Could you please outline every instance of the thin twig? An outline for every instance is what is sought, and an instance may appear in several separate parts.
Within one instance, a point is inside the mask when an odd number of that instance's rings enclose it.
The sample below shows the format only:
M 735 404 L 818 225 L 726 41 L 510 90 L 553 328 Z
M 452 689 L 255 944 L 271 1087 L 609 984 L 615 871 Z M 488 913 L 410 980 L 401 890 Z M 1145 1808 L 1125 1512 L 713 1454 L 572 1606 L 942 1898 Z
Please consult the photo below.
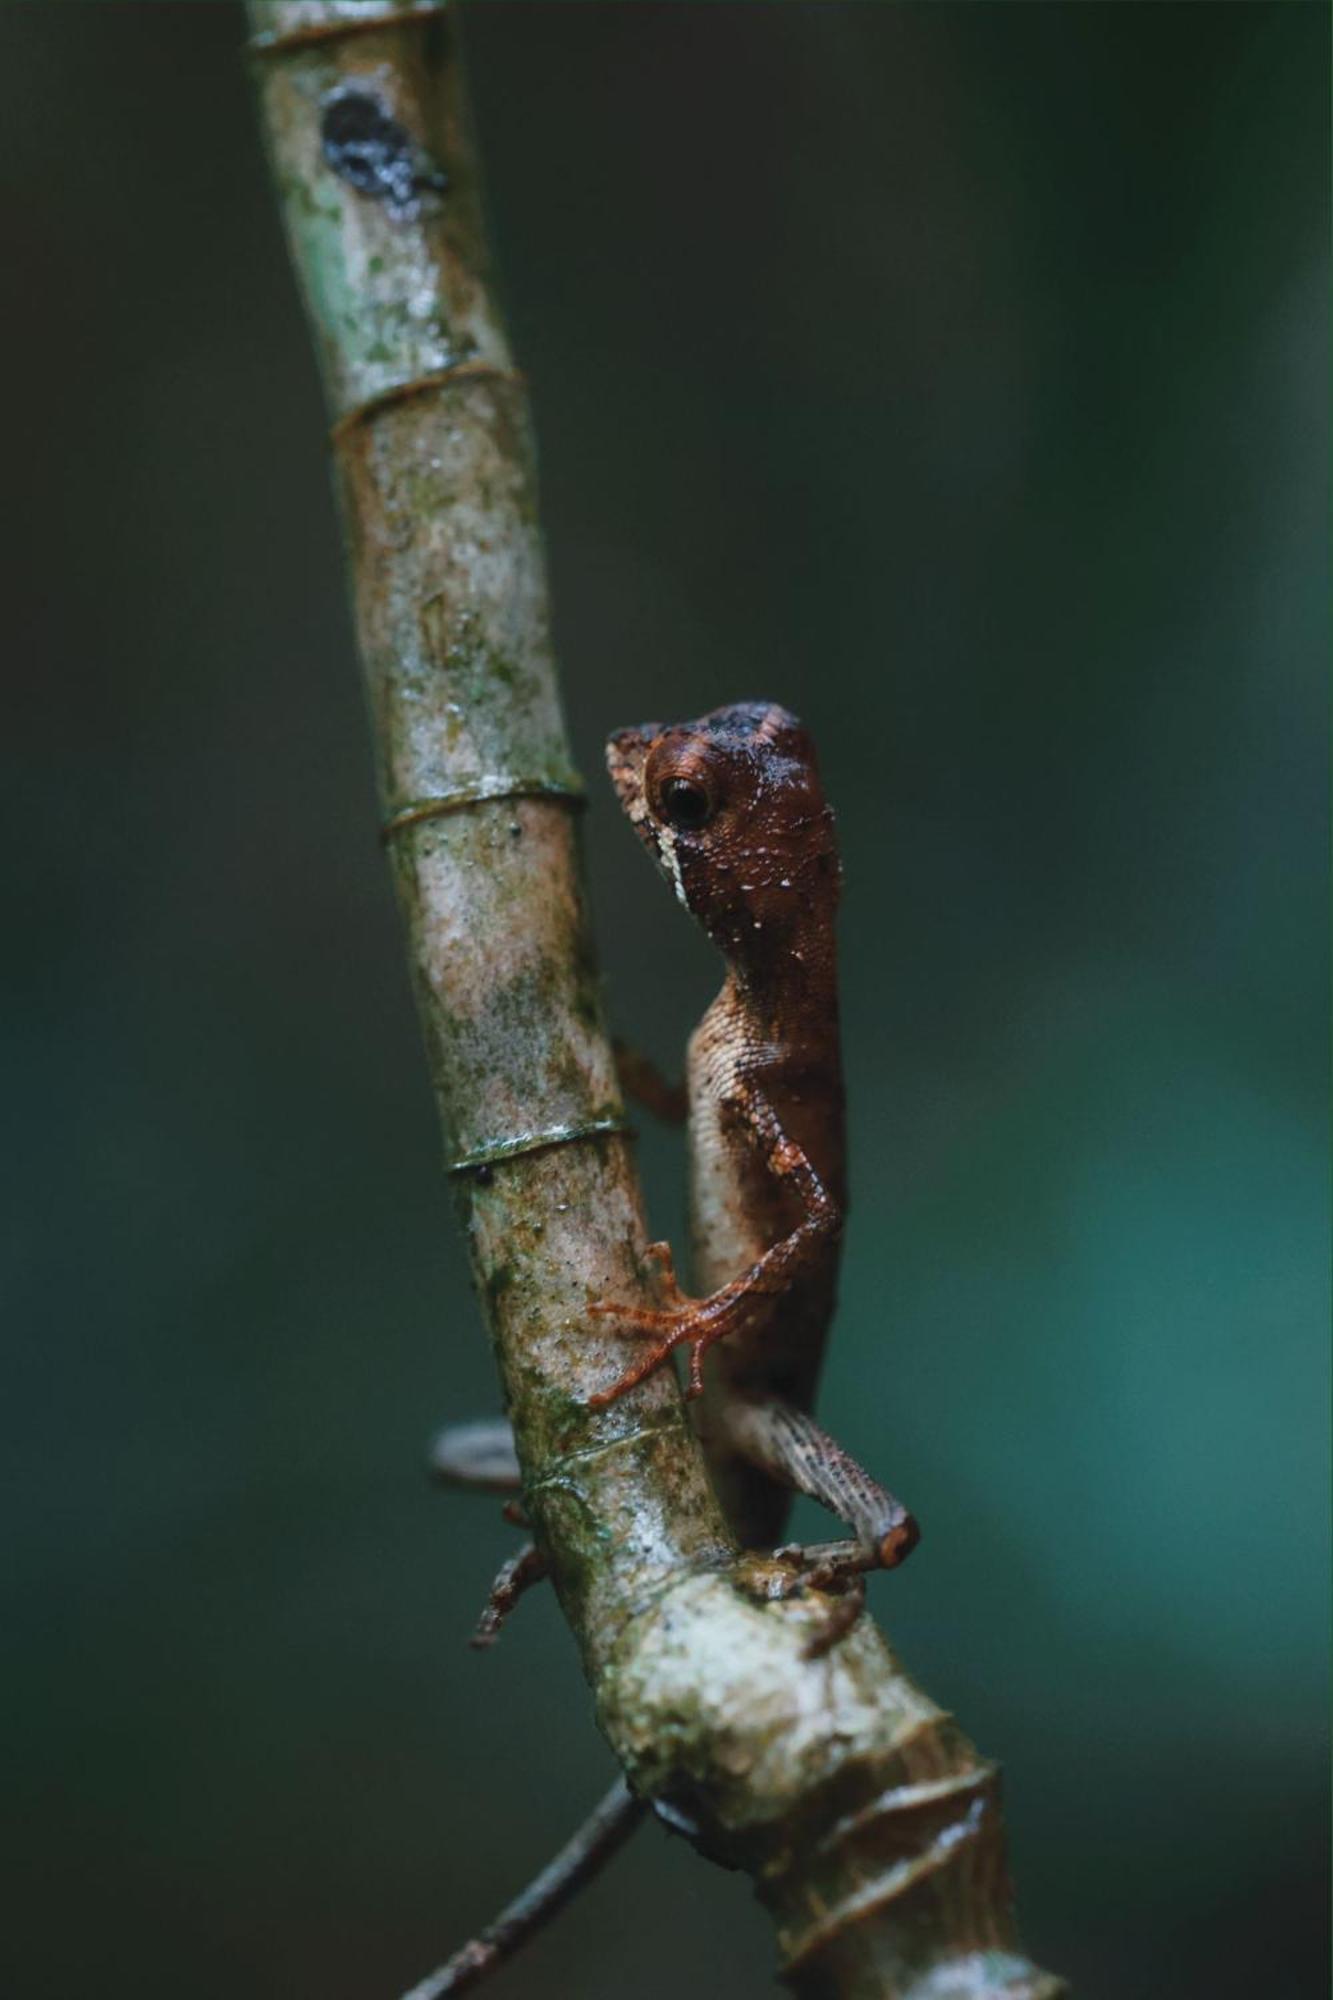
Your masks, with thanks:
M 510 1495 L 521 1489 L 521 1474 L 514 1448 L 512 1429 L 504 1419 L 496 1418 L 449 1426 L 438 1432 L 432 1441 L 429 1460 L 431 1476 L 440 1486 L 473 1492 Z
M 484 1930 L 403 1996 L 401 2000 L 437 2000 L 466 1991 L 510 1957 L 541 1928 L 611 1859 L 643 1819 L 647 1808 L 629 1792 L 623 1780 L 618 1780 L 553 1861 Z

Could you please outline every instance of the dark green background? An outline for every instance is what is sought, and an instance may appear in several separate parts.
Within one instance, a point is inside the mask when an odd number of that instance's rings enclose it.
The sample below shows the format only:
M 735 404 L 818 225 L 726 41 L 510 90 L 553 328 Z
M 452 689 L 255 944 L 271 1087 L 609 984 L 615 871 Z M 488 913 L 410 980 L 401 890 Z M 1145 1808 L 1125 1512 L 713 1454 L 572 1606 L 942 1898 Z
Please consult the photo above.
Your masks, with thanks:
M 498 248 L 540 432 L 557 625 L 573 734 L 596 793 L 586 833 L 611 1010 L 622 1029 L 670 1064 L 717 976 L 595 775 L 609 726 L 762 694 L 812 723 L 841 820 L 848 880 L 843 931 L 855 1204 L 824 1413 L 923 1517 L 921 1553 L 872 1597 L 909 1663 L 1006 1769 L 1020 1906 L 1033 1952 L 1104 2000 L 1293 2000 L 1323 1990 L 1325 1525 L 1324 528 L 1328 23 L 1322 5 L 473 6 L 466 17 Z M 492 1407 L 492 1373 L 453 1230 L 377 825 L 315 382 L 266 183 L 230 6 L 12 8 L 1 15 L 6 470 L 5 946 L 6 1716 L 4 1998 L 392 2000 L 540 1863 L 610 1775 L 554 1606 L 534 1599 L 487 1660 L 463 1645 L 491 1570 L 515 1539 L 490 1506 L 430 1494 L 421 1451 L 435 1421 Z M 746 1890 L 655 1830 L 494 1991 L 503 1995 L 762 1995 L 772 1942 Z M 678 1226 L 679 1142 L 644 1135 L 654 1217 Z

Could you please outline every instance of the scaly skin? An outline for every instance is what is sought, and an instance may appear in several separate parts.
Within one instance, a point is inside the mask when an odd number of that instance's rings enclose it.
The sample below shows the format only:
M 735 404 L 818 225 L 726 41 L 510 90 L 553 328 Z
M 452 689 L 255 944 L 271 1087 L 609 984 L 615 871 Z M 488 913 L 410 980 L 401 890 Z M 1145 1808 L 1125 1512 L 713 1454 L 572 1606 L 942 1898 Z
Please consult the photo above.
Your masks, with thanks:
M 690 1115 L 693 1266 L 703 1296 L 689 1298 L 679 1286 L 669 1245 L 652 1243 L 645 1254 L 657 1266 L 659 1305 L 651 1310 L 592 1300 L 589 1315 L 611 1318 L 643 1344 L 632 1368 L 588 1400 L 603 1408 L 688 1346 L 690 1396 L 705 1396 L 700 1430 L 720 1496 L 742 1545 L 770 1552 L 778 1540 L 793 1492 L 807 1493 L 851 1528 L 854 1540 L 779 1554 L 797 1568 L 767 1578 L 769 1594 L 805 1586 L 856 1588 L 867 1569 L 896 1567 L 914 1547 L 920 1531 L 909 1512 L 815 1422 L 810 1412 L 834 1297 L 845 1203 L 844 1103 L 838 1033 L 834 928 L 840 877 L 831 811 L 824 799 L 810 737 L 793 716 L 773 704 L 741 704 L 685 724 L 621 730 L 608 741 L 608 769 L 628 816 L 682 902 L 719 946 L 728 966 L 723 988 L 691 1039 L 686 1093 L 663 1082 L 642 1059 L 620 1052 L 623 1085 L 666 1116 Z M 483 1489 L 518 1486 L 518 1469 L 505 1426 L 463 1426 L 437 1441 L 437 1466 L 445 1482 Z M 501 1571 L 482 1628 L 492 1638 L 532 1567 Z M 706 1386 L 702 1362 L 716 1348 Z
M 788 1551 L 755 1566 L 750 1587 L 766 1598 L 814 1587 L 842 1599 L 806 1652 L 823 1654 L 842 1641 L 860 1613 L 865 1571 L 901 1563 L 919 1538 L 916 1522 L 809 1414 L 835 1292 L 845 1193 L 844 1101 L 838 1031 L 834 930 L 840 875 L 831 812 L 823 796 L 810 737 L 792 715 L 771 704 L 745 704 L 719 710 L 692 723 L 620 731 L 608 743 L 608 770 L 629 818 L 684 904 L 723 951 L 728 968 L 722 990 L 690 1040 L 685 1103 L 642 1059 L 621 1052 L 622 1083 L 663 1116 L 690 1118 L 692 1267 L 704 1297 L 682 1294 L 668 1244 L 650 1245 L 663 1304 L 653 1312 L 596 1300 L 588 1308 L 648 1343 L 632 1369 L 589 1401 L 603 1407 L 689 1345 L 691 1395 L 704 1394 L 703 1439 L 720 1496 L 742 1544 L 768 1551 L 778 1539 L 794 1490 L 810 1494 L 853 1529 L 853 1541 Z M 524 1936 L 558 1908 L 572 1884 L 619 1842 L 640 1807 L 621 1791 L 519 1901 L 521 1928 L 507 1915 L 417 1990 L 423 1998 L 458 1990 L 505 1954 L 508 1931 Z M 441 1434 L 434 1451 L 438 1478 L 477 1490 L 517 1489 L 520 1475 L 506 1424 L 473 1424 Z M 541 1554 L 530 1544 L 509 1560 L 497 1578 L 473 1643 L 491 1644 L 520 1594 L 546 1571 Z M 716 1349 L 705 1386 L 701 1364 Z
M 689 1043 L 688 1068 L 693 1274 L 703 1296 L 691 1300 L 679 1291 L 667 1245 L 651 1246 L 662 1273 L 662 1310 L 651 1314 L 600 1301 L 591 1308 L 651 1343 L 622 1379 L 592 1400 L 604 1405 L 651 1372 L 680 1344 L 690 1349 L 690 1394 L 700 1394 L 702 1357 L 714 1346 L 702 1423 L 716 1481 L 744 1543 L 770 1547 L 779 1536 L 790 1496 L 735 1449 L 725 1417 L 737 1398 L 810 1410 L 834 1300 L 846 1195 L 844 1105 L 838 1020 L 834 932 L 840 876 L 832 812 L 823 795 L 812 740 L 797 719 L 775 704 L 732 705 L 685 724 L 622 730 L 608 743 L 608 769 L 623 808 L 678 897 L 723 952 L 726 981 Z

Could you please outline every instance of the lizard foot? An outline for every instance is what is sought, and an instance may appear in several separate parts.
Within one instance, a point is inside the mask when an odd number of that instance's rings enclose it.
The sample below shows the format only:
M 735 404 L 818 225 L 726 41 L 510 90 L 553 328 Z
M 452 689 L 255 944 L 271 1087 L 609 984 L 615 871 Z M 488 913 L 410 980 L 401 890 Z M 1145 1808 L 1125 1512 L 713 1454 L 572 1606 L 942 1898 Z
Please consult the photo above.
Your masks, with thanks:
M 622 1330 L 631 1335 L 657 1336 L 654 1346 L 613 1386 L 588 1397 L 588 1408 L 604 1408 L 656 1371 L 678 1346 L 690 1345 L 687 1400 L 702 1394 L 702 1360 L 709 1348 L 745 1323 L 768 1300 L 748 1278 L 735 1281 L 704 1300 L 690 1297 L 678 1286 L 670 1244 L 659 1242 L 647 1246 L 644 1257 L 657 1267 L 657 1290 L 666 1303 L 662 1308 L 628 1307 L 598 1300 L 587 1307 L 590 1317 L 614 1319 Z
M 816 1591 L 835 1599 L 830 1615 L 804 1646 L 804 1657 L 811 1660 L 827 1654 L 853 1628 L 866 1602 L 866 1571 L 877 1566 L 873 1554 L 856 1542 L 846 1541 L 804 1547 L 796 1543 L 775 1549 L 771 1562 L 781 1566 L 787 1575 L 766 1581 L 765 1594 L 771 1602 Z
M 548 1564 L 533 1543 L 525 1545 L 503 1565 L 491 1587 L 487 1602 L 470 1641 L 473 1648 L 486 1649 L 495 1643 L 505 1622 L 523 1594 L 548 1574 Z

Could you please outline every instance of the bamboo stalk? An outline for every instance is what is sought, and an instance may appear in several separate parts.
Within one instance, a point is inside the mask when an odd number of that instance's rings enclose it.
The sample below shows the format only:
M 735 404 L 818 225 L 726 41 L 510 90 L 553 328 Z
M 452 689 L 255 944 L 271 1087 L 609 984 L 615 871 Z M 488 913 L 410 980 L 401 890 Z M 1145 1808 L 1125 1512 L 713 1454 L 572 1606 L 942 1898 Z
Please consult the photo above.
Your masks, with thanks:
M 775 1600 L 775 1564 L 736 1553 L 669 1370 L 603 1411 L 586 1400 L 624 1371 L 623 1339 L 585 1311 L 594 1298 L 643 1296 L 644 1215 L 597 991 L 577 854 L 576 796 L 552 658 L 527 406 L 491 292 L 452 10 L 376 0 L 252 0 L 256 76 L 278 196 L 324 376 L 388 841 L 456 1198 L 513 1425 L 527 1512 L 580 1649 L 601 1724 L 635 1794 L 664 1808 L 705 1853 L 749 1871 L 776 1924 L 785 1977 L 798 1994 L 858 2000 L 942 2000 L 945 1994 L 1051 2000 L 1063 1988 L 1020 1955 L 1010 1911 L 996 1773 L 903 1672 L 867 1617 L 824 1655 L 808 1656 L 835 1605 L 817 1593 Z

